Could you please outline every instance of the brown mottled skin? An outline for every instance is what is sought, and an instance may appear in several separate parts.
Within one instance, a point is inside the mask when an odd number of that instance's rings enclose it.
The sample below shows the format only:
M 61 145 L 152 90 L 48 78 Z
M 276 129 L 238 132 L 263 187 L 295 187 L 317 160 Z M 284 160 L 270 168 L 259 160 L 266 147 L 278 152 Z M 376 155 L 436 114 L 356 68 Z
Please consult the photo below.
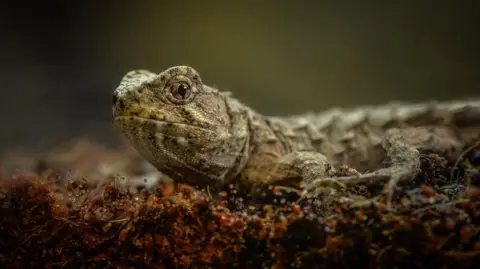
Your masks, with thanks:
M 311 191 L 325 183 L 344 187 L 355 184 L 386 183 L 393 187 L 399 180 L 409 180 L 419 171 L 419 154 L 430 151 L 444 154 L 452 159 L 457 158 L 464 148 L 480 138 L 480 100 L 447 102 L 443 103 L 406 104 L 392 103 L 381 106 L 363 107 L 352 109 L 333 109 L 323 112 L 281 118 L 261 115 L 232 97 L 230 93 L 220 91 L 203 83 L 199 74 L 193 68 L 186 66 L 174 66 L 158 74 L 143 70 L 138 70 L 127 73 L 114 93 L 113 112 L 115 125 L 129 140 L 144 158 L 175 181 L 201 187 L 214 187 L 220 184 L 234 184 L 242 188 L 251 188 L 255 185 L 264 183 L 285 186 L 299 186 L 297 180 L 302 179 L 307 191 Z M 344 164 L 353 168 L 350 177 L 333 178 L 337 167 Z M 386 168 L 382 163 L 389 156 L 392 164 Z

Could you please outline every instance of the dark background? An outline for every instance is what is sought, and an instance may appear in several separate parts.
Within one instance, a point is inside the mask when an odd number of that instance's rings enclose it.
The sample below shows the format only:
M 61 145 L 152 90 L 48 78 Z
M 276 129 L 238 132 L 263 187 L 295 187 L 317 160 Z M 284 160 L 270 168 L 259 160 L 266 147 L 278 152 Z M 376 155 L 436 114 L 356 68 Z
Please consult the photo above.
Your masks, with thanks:
M 39 1 L 35 3 L 7 1 L 1 3 L 0 82 L 0 147 L 53 145 L 79 136 L 86 136 L 111 144 L 119 140 L 111 125 L 111 95 L 124 73 L 132 69 L 143 68 L 158 72 L 172 65 L 187 64 L 197 69 L 206 83 L 233 91 L 236 96 L 260 112 L 272 115 L 283 115 L 311 110 L 319 111 L 334 105 L 352 105 L 375 104 L 392 100 L 422 101 L 432 99 L 440 100 L 478 96 L 480 81 L 479 35 L 480 1 L 361 1 L 324 2 L 318 1 L 130 1 Z

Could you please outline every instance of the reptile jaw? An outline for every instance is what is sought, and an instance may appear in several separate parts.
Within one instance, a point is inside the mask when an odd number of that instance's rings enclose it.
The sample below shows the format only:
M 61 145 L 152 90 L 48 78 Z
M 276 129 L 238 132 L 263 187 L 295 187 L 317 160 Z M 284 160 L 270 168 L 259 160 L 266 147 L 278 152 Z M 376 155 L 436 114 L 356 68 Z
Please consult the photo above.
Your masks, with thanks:
M 114 116 L 115 124 L 120 131 L 134 146 L 141 155 L 161 171 L 176 181 L 185 182 L 192 185 L 206 186 L 218 183 L 223 181 L 231 162 L 233 161 L 233 157 L 224 153 L 213 151 L 209 148 L 205 147 L 205 143 L 218 147 L 222 147 L 222 132 L 218 132 L 214 130 L 188 124 L 167 122 L 138 117 L 120 116 Z
M 117 125 L 121 125 L 130 122 L 138 122 L 138 124 L 152 124 L 157 127 L 157 129 L 161 132 L 165 130 L 175 130 L 182 129 L 184 130 L 188 128 L 193 130 L 196 129 L 201 130 L 201 132 L 205 132 L 213 135 L 216 133 L 214 130 L 201 126 L 189 124 L 178 122 L 167 121 L 147 118 L 143 117 L 135 116 L 127 116 L 121 115 L 123 116 L 114 116 L 114 120 Z M 180 126 L 182 128 L 173 128 Z M 182 132 L 184 137 L 185 133 Z

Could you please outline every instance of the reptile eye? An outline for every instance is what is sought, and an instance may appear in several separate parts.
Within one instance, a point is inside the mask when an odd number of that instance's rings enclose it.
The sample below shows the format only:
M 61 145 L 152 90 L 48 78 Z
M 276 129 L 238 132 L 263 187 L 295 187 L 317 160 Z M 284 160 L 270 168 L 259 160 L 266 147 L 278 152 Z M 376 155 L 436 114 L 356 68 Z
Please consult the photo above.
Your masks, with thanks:
M 188 90 L 187 86 L 183 85 L 185 84 L 180 84 L 178 87 L 178 93 L 183 97 L 181 98 L 185 98 L 186 95 Z
M 467 155 L 468 157 L 468 159 L 473 166 L 476 167 L 480 166 L 480 150 L 478 149 L 474 149 Z
M 190 96 L 191 92 L 191 86 L 185 83 L 179 83 L 174 85 L 173 86 L 171 92 L 173 97 L 179 100 L 183 100 L 187 99 Z
M 192 101 L 198 92 L 200 85 L 194 81 L 189 76 L 183 75 L 176 75 L 166 82 L 165 87 L 165 96 L 167 100 L 171 103 L 178 105 L 184 105 Z

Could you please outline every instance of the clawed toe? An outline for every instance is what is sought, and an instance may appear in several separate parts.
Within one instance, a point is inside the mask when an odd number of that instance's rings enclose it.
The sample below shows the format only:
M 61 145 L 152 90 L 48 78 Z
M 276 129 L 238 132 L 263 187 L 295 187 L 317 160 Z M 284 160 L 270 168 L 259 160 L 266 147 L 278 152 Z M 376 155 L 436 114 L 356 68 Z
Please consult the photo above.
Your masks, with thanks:
M 343 182 L 339 181 L 335 178 L 320 178 L 313 181 L 304 188 L 302 196 L 303 195 L 304 196 L 309 194 L 313 194 L 321 191 L 322 190 L 329 190 L 331 191 L 344 193 L 347 189 L 347 187 Z
M 349 176 L 340 177 L 332 178 L 323 178 L 317 179 L 313 181 L 305 187 L 303 191 L 303 195 L 309 195 L 317 193 L 322 191 L 328 189 L 337 193 L 346 193 L 349 187 L 350 188 L 361 185 L 370 186 L 374 185 L 378 186 L 386 183 L 390 180 L 390 176 L 380 174 L 376 173 L 369 173 L 369 174 Z

